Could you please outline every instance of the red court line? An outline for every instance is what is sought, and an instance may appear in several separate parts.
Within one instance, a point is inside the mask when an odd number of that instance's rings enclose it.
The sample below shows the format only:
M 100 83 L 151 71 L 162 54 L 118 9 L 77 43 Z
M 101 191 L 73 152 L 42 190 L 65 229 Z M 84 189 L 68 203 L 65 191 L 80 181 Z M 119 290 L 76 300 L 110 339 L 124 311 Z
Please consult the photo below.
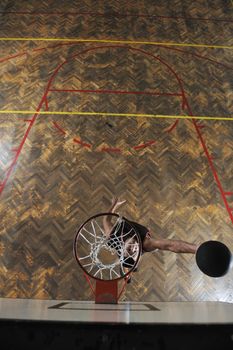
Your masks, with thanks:
M 103 152 L 107 152 L 120 153 L 122 152 L 120 148 L 106 147 L 104 147 L 100 150 Z
M 137 145 L 139 146 L 134 146 L 133 149 L 135 150 L 139 150 L 150 146 L 156 143 L 156 142 L 155 140 L 151 140 L 151 141 L 146 142 L 143 144 Z
M 53 92 L 70 92 L 89 93 L 110 94 L 124 94 L 143 95 L 162 96 L 177 96 L 181 97 L 182 95 L 183 94 L 175 93 L 164 93 L 156 92 L 138 91 L 132 91 L 114 90 L 92 90 L 74 89 L 51 89 L 48 91 Z
M 2 182 L 0 188 L 0 194 L 1 194 L 5 187 L 17 162 L 22 150 L 24 145 L 35 122 L 41 108 L 44 102 L 44 100 L 46 92 L 45 92 L 39 104 L 35 114 L 34 114 L 28 127 L 19 146 L 11 164 L 6 173 L 5 179 Z
M 135 150 L 138 150 L 149 147 L 155 144 L 157 142 L 154 140 L 152 140 L 136 146 L 130 147 L 131 148 Z M 109 147 L 105 146 L 100 150 L 103 152 L 112 152 L 119 153 L 123 152 L 123 149 L 114 147 Z M 73 138 L 73 142 L 79 144 L 84 147 L 90 148 L 93 146 L 80 140 L 82 139 Z M 63 134 L 67 134 L 67 133 L 57 122 L 53 122 L 54 126 Z
M 112 17 L 125 18 L 129 17 L 138 18 L 147 18 L 167 20 L 189 20 L 194 21 L 217 22 L 223 22 L 232 23 L 233 21 L 232 19 L 225 18 L 221 19 L 222 18 L 203 18 L 199 17 L 181 16 L 165 16 L 150 14 L 136 14 L 127 12 L 123 13 L 115 12 L 107 12 L 103 13 L 99 12 L 50 12 L 31 11 L 33 12 L 27 11 L 1 11 L 0 14 L 7 15 L 18 15 L 41 16 L 79 16 L 102 17 Z
M 151 146 L 155 144 L 157 142 L 154 140 L 152 140 L 133 147 L 129 147 L 135 150 L 140 150 Z M 108 147 L 104 146 L 103 148 L 102 146 L 101 152 L 105 152 L 122 153 L 123 151 L 123 149 L 114 147 Z M 91 148 L 92 146 L 91 144 L 81 141 L 81 139 L 73 138 L 73 142 L 79 144 L 84 147 Z M 54 122 L 53 121 L 54 126 L 63 134 L 67 134 L 67 133 L 58 123 Z
M 73 142 L 74 142 L 79 144 L 84 147 L 91 148 L 92 146 L 93 145 L 84 142 L 79 139 L 75 138 L 74 137 Z
M 25 52 L 21 53 L 15 55 L 12 55 L 2 59 L 0 59 L 0 63 L 2 63 L 11 59 L 12 59 L 22 56 L 27 55 L 27 53 Z
M 179 120 L 177 119 L 170 128 L 167 129 L 167 133 L 168 132 L 174 131 L 173 130 L 178 124 Z
M 232 209 L 229 205 L 226 197 L 226 193 L 223 188 L 216 169 L 213 162 L 213 158 L 209 152 L 205 141 L 201 132 L 202 127 L 199 127 L 198 123 L 195 119 L 191 119 L 193 123 L 199 139 L 203 148 L 205 154 L 210 168 L 220 192 L 222 198 L 232 223 L 233 223 L 233 216 Z M 193 116 L 193 113 L 185 96 L 185 104 L 187 108 L 188 112 L 190 116 Z
M 84 142 L 79 139 L 75 138 L 74 137 L 73 142 L 74 142 L 78 144 L 79 144 L 84 147 L 91 148 L 92 146 L 93 145 Z M 68 134 L 67 133 L 57 122 L 53 122 L 54 127 L 57 129 L 58 129 L 58 131 L 64 135 Z
M 46 50 L 46 47 L 42 48 L 36 48 L 31 51 L 41 51 Z
M 225 192 L 224 194 L 227 196 L 232 196 L 233 194 L 233 192 Z
M 61 133 L 65 135 L 66 133 L 67 132 L 63 130 L 65 129 L 63 129 L 59 126 L 57 122 L 53 122 L 55 129 L 56 127 L 59 131 Z

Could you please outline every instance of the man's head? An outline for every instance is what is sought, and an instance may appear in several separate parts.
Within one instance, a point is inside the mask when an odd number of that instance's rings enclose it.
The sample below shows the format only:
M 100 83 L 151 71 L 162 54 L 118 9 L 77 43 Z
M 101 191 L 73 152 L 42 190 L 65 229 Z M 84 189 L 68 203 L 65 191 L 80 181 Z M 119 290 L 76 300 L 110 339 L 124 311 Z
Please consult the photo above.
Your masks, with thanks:
M 135 260 L 138 254 L 137 254 L 139 249 L 139 245 L 135 238 L 131 237 L 125 241 L 124 248 L 124 259 L 123 266 L 127 268 L 130 268 L 134 266 L 135 264 Z
M 132 237 L 128 238 L 125 242 L 124 247 L 124 256 L 133 256 L 137 254 L 135 253 L 137 253 L 139 249 L 139 245 L 137 241 L 134 237 Z

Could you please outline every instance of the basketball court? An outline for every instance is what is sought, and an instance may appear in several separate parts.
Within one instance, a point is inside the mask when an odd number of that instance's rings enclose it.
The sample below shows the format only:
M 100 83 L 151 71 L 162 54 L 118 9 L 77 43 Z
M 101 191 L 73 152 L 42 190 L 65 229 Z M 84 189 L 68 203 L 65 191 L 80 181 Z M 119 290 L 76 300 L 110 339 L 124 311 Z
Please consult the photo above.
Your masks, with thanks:
M 233 252 L 233 127 L 232 116 L 233 110 L 232 1 L 142 1 L 69 1 L 24 1 L 2 0 L 0 6 L 0 220 L 0 301 L 1 320 L 37 320 L 85 323 L 134 324 L 232 324 L 233 278 L 232 269 L 222 278 L 211 278 L 201 273 L 192 255 L 167 252 L 154 252 L 140 257 L 140 249 L 132 254 L 139 264 L 130 284 L 124 284 L 124 275 L 116 263 L 117 256 L 124 263 L 120 252 L 123 246 L 117 241 L 116 255 L 106 243 L 103 253 L 92 226 L 77 236 L 80 227 L 91 217 L 107 212 L 112 198 L 118 196 L 126 201 L 119 214 L 150 228 L 155 237 L 184 240 L 198 245 L 209 240 L 221 241 Z M 95 304 L 96 279 L 118 280 L 111 285 L 118 300 L 115 304 Z M 102 275 L 102 266 L 99 262 L 99 253 L 109 267 L 109 275 Z

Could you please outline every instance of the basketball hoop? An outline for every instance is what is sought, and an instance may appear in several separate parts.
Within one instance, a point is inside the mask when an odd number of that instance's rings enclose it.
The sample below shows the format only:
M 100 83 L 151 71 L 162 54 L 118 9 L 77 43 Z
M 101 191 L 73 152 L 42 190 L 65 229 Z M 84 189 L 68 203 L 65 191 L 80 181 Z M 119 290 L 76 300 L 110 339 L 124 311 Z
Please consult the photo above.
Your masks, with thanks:
M 111 290 L 114 285 L 116 291 L 118 281 L 128 276 L 136 267 L 140 258 L 142 250 L 142 245 L 140 236 L 133 226 L 125 219 L 114 213 L 102 213 L 91 217 L 80 226 L 75 236 L 73 249 L 76 260 L 84 272 L 86 277 L 96 280 L 96 291 L 103 288 L 106 292 L 107 285 Z M 104 222 L 108 222 L 109 231 L 108 233 Z

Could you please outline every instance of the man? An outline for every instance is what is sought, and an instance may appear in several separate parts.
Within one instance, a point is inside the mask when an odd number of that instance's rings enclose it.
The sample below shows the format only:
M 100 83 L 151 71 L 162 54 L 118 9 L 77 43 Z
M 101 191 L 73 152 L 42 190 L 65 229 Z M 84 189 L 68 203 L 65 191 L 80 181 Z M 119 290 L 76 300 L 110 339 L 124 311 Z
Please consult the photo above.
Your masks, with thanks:
M 152 232 L 146 227 L 138 223 L 129 220 L 125 218 L 126 225 L 133 227 L 138 233 L 141 239 L 142 245 L 142 253 L 151 252 L 158 250 L 163 250 L 170 251 L 176 253 L 186 253 L 195 254 L 197 250 L 197 245 L 180 240 L 167 239 L 157 238 L 153 238 Z M 136 249 L 137 243 L 132 239 L 125 242 L 125 251 L 126 249 L 125 255 L 131 257 Z M 105 234 L 110 237 L 113 227 L 111 220 L 111 216 L 104 216 L 103 223 Z M 117 197 L 112 200 L 112 204 L 108 212 L 114 213 L 121 206 L 127 201 L 120 201 Z

